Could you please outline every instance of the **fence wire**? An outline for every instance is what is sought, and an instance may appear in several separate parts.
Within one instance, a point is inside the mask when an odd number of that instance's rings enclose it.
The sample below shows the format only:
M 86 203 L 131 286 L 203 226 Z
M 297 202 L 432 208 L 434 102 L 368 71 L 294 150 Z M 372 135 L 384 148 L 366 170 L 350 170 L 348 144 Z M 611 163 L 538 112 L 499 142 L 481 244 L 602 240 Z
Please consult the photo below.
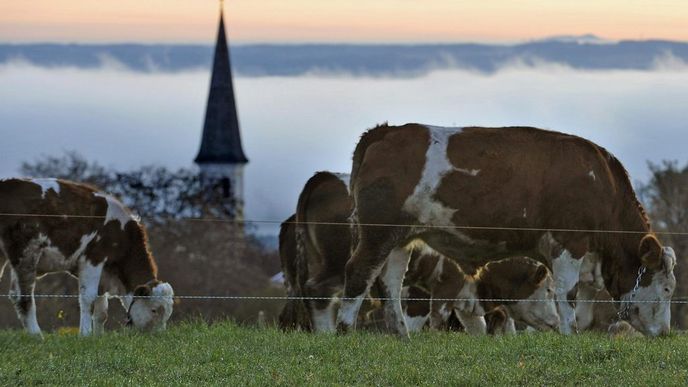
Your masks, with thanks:
M 446 229 L 500 231 L 549 232 L 609 233 L 614 234 L 646 234 L 648 231 L 632 230 L 616 230 L 561 228 L 515 227 L 479 226 L 436 225 L 375 223 L 356 223 L 357 226 L 372 227 L 421 227 L 425 229 Z M 335 297 L 304 297 L 282 296 L 253 296 L 231 295 L 180 295 L 173 298 L 180 300 L 236 300 L 311 301 L 355 300 L 357 298 Z M 329 222 L 265 220 L 230 219 L 212 218 L 185 218 L 170 220 L 199 222 L 243 224 L 269 224 L 320 225 L 350 227 L 353 223 L 347 222 Z M 415 301 L 454 302 L 469 301 L 476 302 L 500 302 L 504 303 L 521 302 L 535 303 L 552 301 L 545 299 L 519 299 L 511 298 L 505 299 L 483 298 L 403 298 L 375 297 L 374 300 L 385 301 L 402 301 L 411 302 Z M 611 303 L 678 304 L 688 304 L 688 298 L 667 300 L 567 300 L 553 300 L 558 303 L 563 302 L 588 303 L 596 304 Z M 52 214 L 20 213 L 0 213 L 0 217 L 19 217 L 38 218 L 107 219 L 106 215 Z M 75 294 L 34 294 L 33 298 L 54 299 L 70 299 L 80 297 Z M 660 235 L 688 236 L 688 232 L 674 231 L 655 231 L 652 233 Z M 160 296 L 136 296 L 132 298 L 157 298 Z M 30 295 L 6 295 L 4 297 L 27 297 Z
M 411 302 L 415 301 L 434 302 L 459 302 L 463 301 L 474 302 L 492 302 L 501 303 L 526 302 L 530 303 L 549 302 L 553 301 L 556 303 L 564 302 L 601 304 L 608 303 L 618 303 L 622 304 L 631 303 L 654 304 L 688 304 L 688 299 L 682 298 L 670 300 L 615 300 L 609 299 L 599 300 L 539 299 L 497 298 L 427 298 L 399 297 L 372 297 L 368 299 L 376 301 L 402 301 Z M 353 297 L 305 297 L 283 296 L 254 296 L 232 295 L 176 295 L 172 298 L 182 300 L 261 300 L 284 301 L 352 301 L 358 299 Z M 80 296 L 77 294 L 34 294 L 33 298 L 56 299 L 74 299 Z M 160 299 L 162 296 L 130 296 L 134 299 Z M 4 298 L 15 297 L 30 297 L 30 295 L 5 295 Z M 112 298 L 125 297 L 122 295 L 107 295 Z
M 649 231 L 637 230 L 586 229 L 566 228 L 524 227 L 477 226 L 463 225 L 435 225 L 413 224 L 375 223 L 362 223 L 356 222 L 355 226 L 374 227 L 402 227 L 411 228 L 420 227 L 424 229 L 444 229 L 467 230 L 502 231 L 557 232 L 598 233 L 623 234 L 647 234 Z M 349 227 L 354 223 L 346 222 L 324 222 L 304 221 L 261 220 L 207 218 L 183 218 L 181 219 L 170 219 L 178 221 L 204 222 L 221 223 L 244 224 L 272 224 L 279 225 L 283 223 L 287 224 L 302 225 L 323 225 Z M 93 219 L 108 219 L 105 215 L 54 214 L 16 213 L 0 213 L 0 216 L 7 217 L 33 217 L 56 218 Z M 659 235 L 688 236 L 688 232 L 680 231 L 663 231 L 652 231 L 652 233 Z

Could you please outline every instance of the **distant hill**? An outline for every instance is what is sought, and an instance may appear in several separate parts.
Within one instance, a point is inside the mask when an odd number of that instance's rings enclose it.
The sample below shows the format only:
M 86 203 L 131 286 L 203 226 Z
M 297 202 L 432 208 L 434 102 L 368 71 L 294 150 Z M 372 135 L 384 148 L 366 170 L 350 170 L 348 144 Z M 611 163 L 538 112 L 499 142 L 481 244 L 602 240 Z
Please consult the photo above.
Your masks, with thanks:
M 346 44 L 312 44 L 290 45 L 264 44 L 232 46 L 231 50 L 234 72 L 246 76 L 293 76 L 311 73 L 338 73 L 354 75 L 389 76 L 418 76 L 434 69 L 461 68 L 487 73 L 492 73 L 509 64 L 518 63 L 529 66 L 544 62 L 556 63 L 577 69 L 598 70 L 630 69 L 649 70 L 656 68 L 659 62 L 688 63 L 688 43 L 655 40 L 607 42 L 593 36 L 580 37 L 560 37 L 512 45 L 466 44 L 423 44 L 413 45 L 391 44 L 364 45 Z M 158 71 L 173 72 L 210 67 L 212 47 L 203 45 L 158 45 L 124 44 L 91 45 L 87 44 L 0 44 L 0 63 L 19 60 L 45 67 L 71 66 L 81 68 L 95 68 L 110 64 L 121 66 L 133 71 L 147 72 Z

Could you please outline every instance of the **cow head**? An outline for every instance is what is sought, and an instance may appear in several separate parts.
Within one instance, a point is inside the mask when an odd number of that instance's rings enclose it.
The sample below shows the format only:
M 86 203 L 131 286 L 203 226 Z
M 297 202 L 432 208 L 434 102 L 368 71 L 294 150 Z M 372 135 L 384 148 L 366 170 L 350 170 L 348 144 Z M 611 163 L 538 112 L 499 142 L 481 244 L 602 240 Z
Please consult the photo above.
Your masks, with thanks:
M 544 264 L 527 257 L 514 257 L 491 262 L 481 268 L 476 276 L 479 283 L 479 294 L 481 298 L 490 298 L 521 301 L 504 301 L 503 304 L 513 319 L 523 322 L 540 330 L 550 330 L 558 328 L 559 320 L 555 302 L 554 283 L 551 272 Z
M 662 247 L 656 237 L 652 235 L 647 235 L 640 241 L 639 252 L 640 261 L 647 271 L 642 276 L 648 276 L 649 280 L 644 279 L 633 297 L 629 307 L 629 319 L 633 327 L 647 335 L 656 336 L 669 333 L 670 327 L 670 301 L 676 285 L 676 281 L 673 271 L 676 264 L 676 257 L 674 251 L 671 247 Z M 632 290 L 622 296 L 622 300 L 631 300 Z
M 551 272 L 546 266 L 538 262 L 535 270 L 528 275 L 526 286 L 533 290 L 526 299 L 505 305 L 511 317 L 534 327 L 539 330 L 554 330 L 558 329 L 559 321 L 555 300 L 554 283 Z
M 165 329 L 168 320 L 172 313 L 174 293 L 172 287 L 167 283 L 153 280 L 146 284 L 138 286 L 134 292 L 134 297 L 129 309 L 128 315 L 129 321 L 128 325 L 132 325 L 140 330 L 149 331 L 160 331 Z

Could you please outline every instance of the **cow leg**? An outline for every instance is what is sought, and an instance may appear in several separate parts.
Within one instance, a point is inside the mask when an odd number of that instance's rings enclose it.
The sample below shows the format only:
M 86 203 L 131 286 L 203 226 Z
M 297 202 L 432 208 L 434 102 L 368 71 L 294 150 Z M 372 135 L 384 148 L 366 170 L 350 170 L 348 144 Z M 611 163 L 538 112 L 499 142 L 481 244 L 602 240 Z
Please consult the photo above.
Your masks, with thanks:
M 41 336 L 41 330 L 37 321 L 36 308 L 34 294 L 36 276 L 35 271 L 35 265 L 32 267 L 27 267 L 28 260 L 21 261 L 17 268 L 11 266 L 11 285 L 9 297 L 13 304 L 17 313 L 18 317 L 22 324 L 29 334 Z
M 93 334 L 98 335 L 103 334 L 105 330 L 105 324 L 107 320 L 108 316 L 108 297 L 106 294 L 98 297 L 95 301 L 93 307 Z
M 505 324 L 504 333 L 506 335 L 514 335 L 516 334 L 516 330 L 515 323 L 514 319 L 508 316 Z
M 595 299 L 600 290 L 604 289 L 604 284 L 601 272 L 601 264 L 598 258 L 595 254 L 588 253 L 584 256 L 579 274 L 579 282 L 576 291 L 576 305 L 575 312 L 578 331 L 582 331 L 588 329 L 593 325 L 596 306 L 593 302 L 583 302 Z
M 581 300 L 594 300 L 595 297 L 598 291 L 586 283 L 579 283 L 577 288 L 576 297 L 577 302 L 576 303 L 575 312 L 577 327 L 579 331 L 587 330 L 592 326 L 594 319 L 594 303 L 588 302 L 581 302 Z
M 317 298 L 317 299 L 308 301 L 310 306 L 314 332 L 335 332 L 335 308 L 336 302 L 335 295 L 341 288 L 341 278 L 333 277 L 322 280 L 312 281 L 316 284 L 311 284 L 307 282 L 306 287 L 307 296 Z
M 79 272 L 79 294 L 80 316 L 80 334 L 83 336 L 88 336 L 92 334 L 94 317 L 94 304 L 98 296 L 98 290 L 104 261 L 97 265 L 92 265 L 88 260 L 83 260 L 80 265 Z
M 351 329 L 355 328 L 355 323 L 362 303 L 364 298 L 369 291 L 374 281 L 379 274 L 391 249 L 386 251 L 382 248 L 369 246 L 365 241 L 361 240 L 356 247 L 351 259 L 347 262 L 345 270 L 345 283 L 344 296 L 337 317 L 337 330 L 341 332 L 345 332 Z
M 570 334 L 576 332 L 576 316 L 575 311 L 568 301 L 568 294 L 577 284 L 579 279 L 579 275 L 582 259 L 574 259 L 569 251 L 564 249 L 559 256 L 552 260 L 552 265 L 555 284 L 555 293 L 557 301 L 557 307 L 560 318 L 560 325 L 559 329 L 561 334 Z
M 384 296 L 387 300 L 385 302 L 385 321 L 388 329 L 394 328 L 398 334 L 405 338 L 409 336 L 401 302 L 401 296 L 402 284 L 408 265 L 410 258 L 409 252 L 403 248 L 397 247 L 391 251 L 382 270 L 380 277 Z
M 435 301 L 435 298 L 444 298 L 434 294 L 433 293 L 431 303 L 430 324 L 430 328 L 434 330 L 440 330 L 445 324 L 448 320 L 452 312 L 453 307 L 451 307 L 452 303 L 451 304 L 447 301 Z
M 484 316 L 478 316 L 474 314 L 469 312 L 465 312 L 457 309 L 457 316 L 459 320 L 464 327 L 466 332 L 471 335 L 485 335 L 487 332 L 487 325 Z

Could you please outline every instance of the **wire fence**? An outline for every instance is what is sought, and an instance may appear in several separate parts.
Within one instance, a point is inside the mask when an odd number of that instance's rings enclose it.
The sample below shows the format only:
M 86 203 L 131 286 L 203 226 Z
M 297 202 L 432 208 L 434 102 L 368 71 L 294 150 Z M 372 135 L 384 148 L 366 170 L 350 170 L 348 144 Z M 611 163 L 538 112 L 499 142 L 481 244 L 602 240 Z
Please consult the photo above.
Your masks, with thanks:
M 356 223 L 357 226 L 372 227 L 422 227 L 426 229 L 449 229 L 495 231 L 548 232 L 603 233 L 618 234 L 646 234 L 648 231 L 636 230 L 614 230 L 592 229 L 562 228 L 530 227 L 467 226 L 447 225 L 429 225 L 378 223 Z M 357 298 L 335 297 L 250 296 L 239 295 L 177 295 L 173 298 L 180 300 L 231 300 L 306 301 L 353 300 Z M 256 219 L 187 218 L 171 220 L 198 222 L 226 223 L 239 224 L 269 224 L 320 225 L 350 227 L 352 223 L 348 222 L 308 222 Z M 521 302 L 535 303 L 553 301 L 548 299 L 486 298 L 416 298 L 402 297 L 398 298 L 380 297 L 373 297 L 374 300 L 384 301 L 429 302 L 460 302 L 464 301 L 504 303 Z M 596 299 L 554 300 L 554 302 L 569 302 L 598 304 L 615 303 L 674 304 L 688 304 L 688 296 L 669 300 L 631 300 Z M 54 218 L 73 219 L 96 219 L 107 220 L 107 215 L 57 214 L 17 213 L 0 213 L 0 217 Z M 52 299 L 62 299 L 78 298 L 79 294 L 34 294 L 33 298 Z M 655 231 L 653 234 L 679 236 L 688 236 L 688 231 Z M 26 297 L 30 295 L 5 295 L 5 297 Z M 136 296 L 133 298 L 155 298 L 160 296 Z
M 601 229 L 577 228 L 520 227 L 454 225 L 399 224 L 389 223 L 364 223 L 356 222 L 355 226 L 372 227 L 392 227 L 397 228 L 401 227 L 410 228 L 422 227 L 424 229 L 444 229 L 467 230 L 496 231 L 546 232 L 602 233 L 617 234 L 647 234 L 648 230 L 623 230 Z M 282 224 L 307 225 L 320 225 L 350 227 L 354 223 L 346 222 L 291 221 L 260 219 L 233 219 L 211 218 L 192 218 L 174 219 L 170 220 L 197 222 L 227 223 L 238 224 L 271 224 L 278 225 Z M 0 216 L 5 217 L 71 218 L 78 219 L 108 219 L 105 215 L 56 214 L 17 213 L 0 213 Z M 660 230 L 651 232 L 658 235 L 688 236 L 688 231 L 676 231 Z
M 688 298 L 681 298 L 669 300 L 624 300 L 602 299 L 577 299 L 573 300 L 565 299 L 542 299 L 520 298 L 432 298 L 424 297 L 420 298 L 410 297 L 371 297 L 370 299 L 378 301 L 435 302 L 485 302 L 502 303 L 525 302 L 530 303 L 553 302 L 568 302 L 602 304 L 613 303 L 670 304 L 688 304 Z M 342 301 L 346 300 L 351 301 L 359 299 L 354 297 L 321 297 L 267 296 L 220 295 L 175 295 L 173 299 L 186 300 L 259 300 L 284 301 Z M 73 299 L 81 297 L 77 294 L 35 294 L 32 296 L 36 298 L 53 299 Z M 133 299 L 160 299 L 162 296 L 132 296 Z M 5 297 L 30 297 L 30 295 L 5 295 Z M 108 295 L 111 297 L 121 297 L 121 295 Z

